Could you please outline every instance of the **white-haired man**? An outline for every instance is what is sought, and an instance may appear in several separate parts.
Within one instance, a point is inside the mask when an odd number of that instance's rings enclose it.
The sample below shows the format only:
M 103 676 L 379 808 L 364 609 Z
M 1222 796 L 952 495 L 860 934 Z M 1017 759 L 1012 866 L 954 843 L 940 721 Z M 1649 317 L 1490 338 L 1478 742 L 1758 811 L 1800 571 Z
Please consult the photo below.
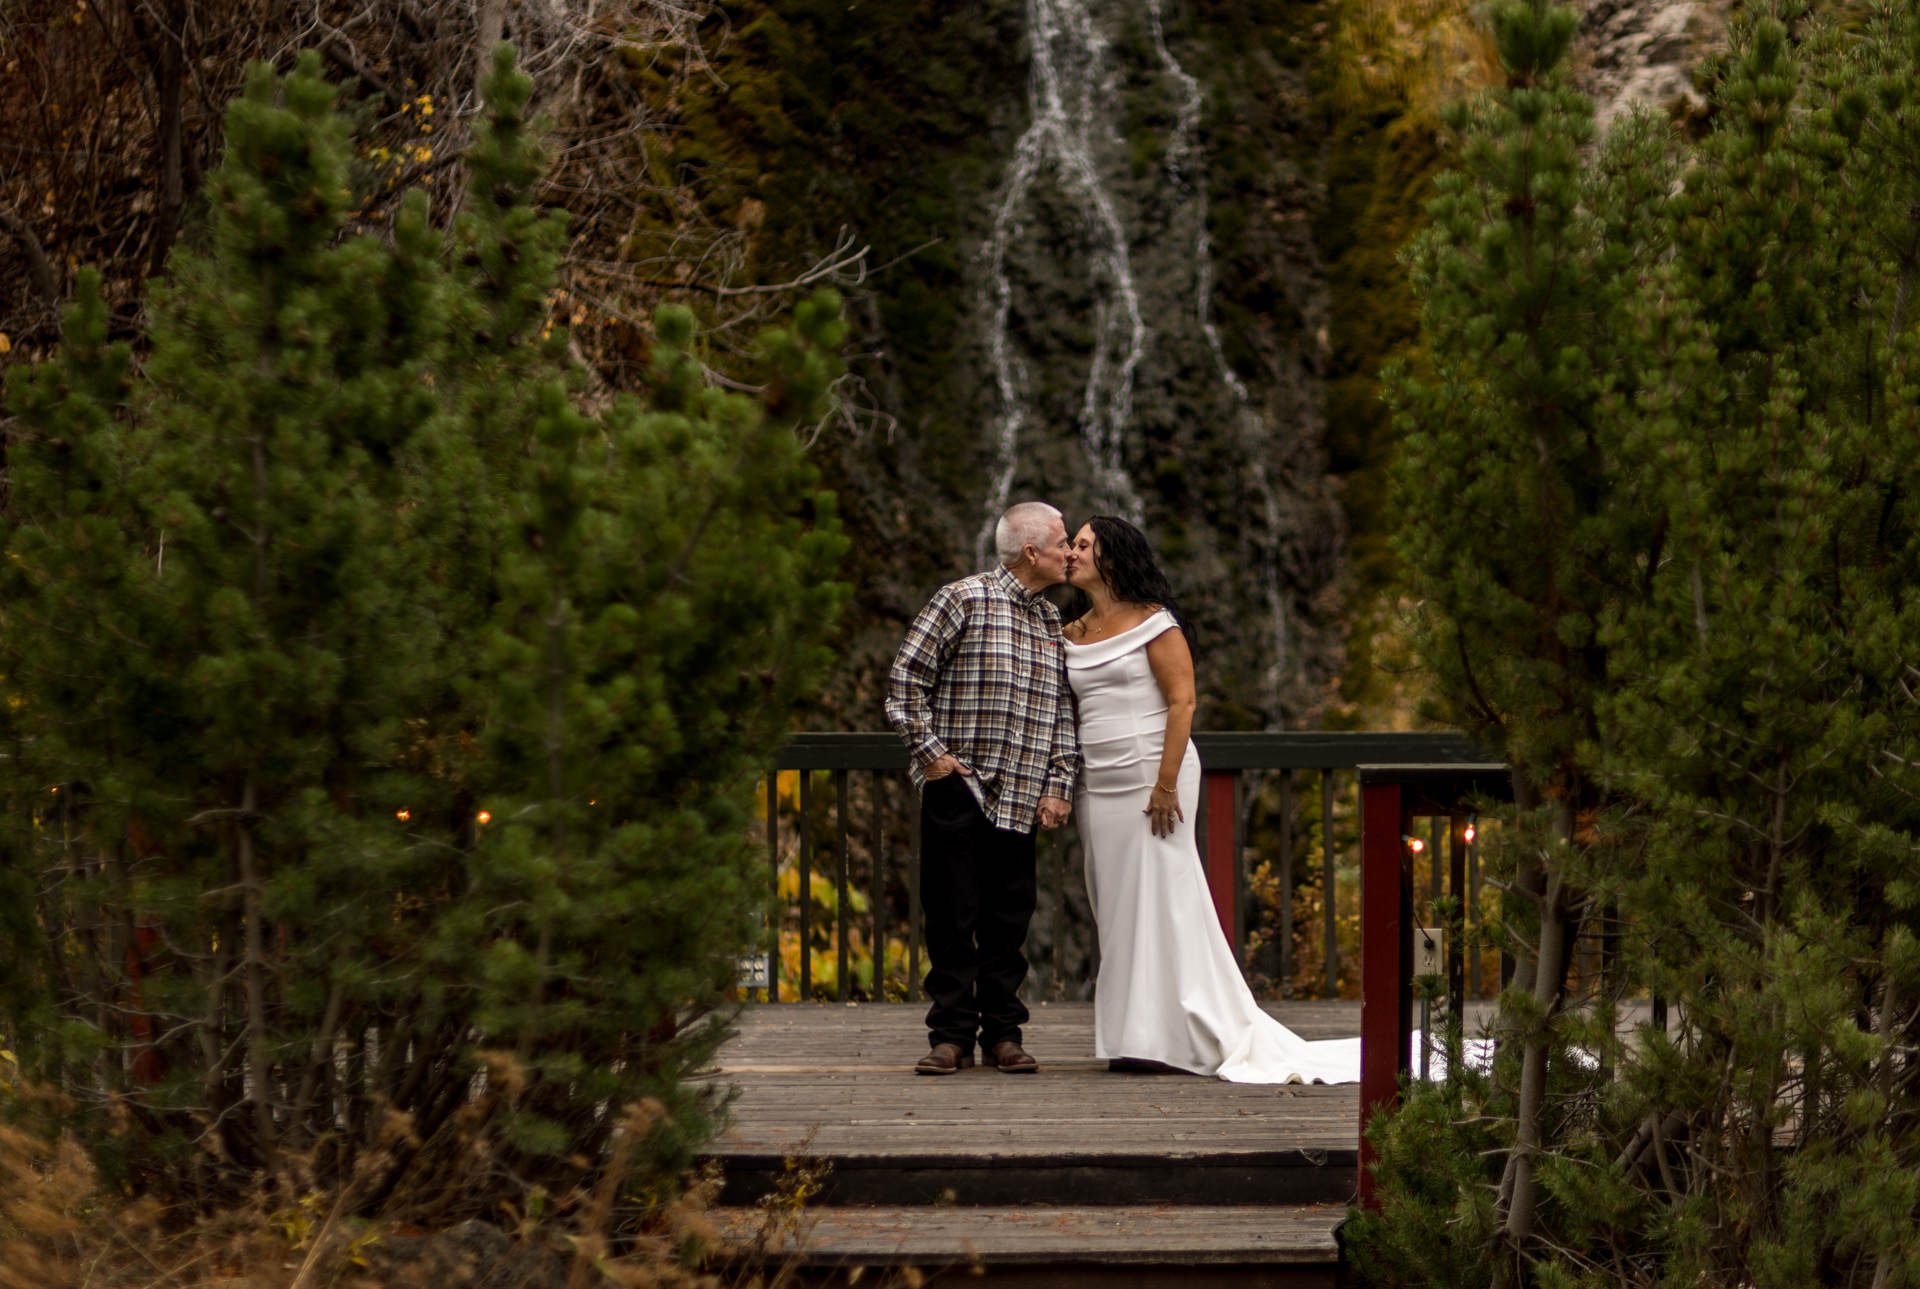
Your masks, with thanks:
M 912 777 L 921 792 L 921 892 L 926 924 L 929 1052 L 914 1068 L 918 1074 L 945 1075 L 973 1065 L 976 1041 L 984 1063 L 1010 1073 L 1036 1072 L 1038 1064 L 1023 1048 L 1021 1027 L 1030 1016 L 1018 993 L 1029 968 L 1023 947 L 1036 900 L 1035 827 L 1054 829 L 1067 819 L 1080 756 L 1057 609 L 1038 593 L 1064 580 L 1069 543 L 1061 513 L 1046 503 L 1024 502 L 1009 508 L 996 525 L 997 567 L 942 587 L 913 621 L 890 673 L 885 714 L 908 745 Z

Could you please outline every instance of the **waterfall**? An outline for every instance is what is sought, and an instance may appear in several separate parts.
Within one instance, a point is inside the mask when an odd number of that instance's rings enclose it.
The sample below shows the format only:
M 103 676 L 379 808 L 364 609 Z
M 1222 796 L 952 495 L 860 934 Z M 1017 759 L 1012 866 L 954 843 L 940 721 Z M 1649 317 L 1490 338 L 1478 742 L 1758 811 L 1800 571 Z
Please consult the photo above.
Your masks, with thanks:
M 1106 40 L 1094 22 L 1087 0 L 1026 0 L 1031 61 L 1028 82 L 1029 125 L 1018 139 L 994 214 L 985 252 L 989 301 L 976 301 L 976 312 L 988 316 L 988 350 L 999 408 L 991 441 L 996 457 L 979 544 L 984 558 L 991 552 L 994 523 L 1009 503 L 1028 419 L 1028 372 L 1009 336 L 1014 291 L 1007 270 L 1007 254 L 1021 231 L 1037 180 L 1044 172 L 1075 203 L 1094 240 L 1085 272 L 1110 287 L 1095 306 L 1093 355 L 1082 391 L 1078 426 L 1098 503 L 1137 523 L 1142 518 L 1142 501 L 1125 467 L 1126 430 L 1132 413 L 1132 380 L 1146 349 L 1147 333 L 1134 280 L 1127 233 L 1095 157 L 1096 144 L 1118 142 L 1107 112 L 1113 100 L 1114 72 Z
M 1044 476 L 1062 505 L 1089 506 L 1142 523 L 1147 497 L 1179 492 L 1207 507 L 1172 518 L 1185 547 L 1168 570 L 1192 602 L 1207 601 L 1232 622 L 1234 701 L 1283 723 L 1295 665 L 1294 595 L 1281 562 L 1302 536 L 1305 507 L 1287 491 L 1269 406 L 1234 369 L 1214 315 L 1215 271 L 1201 125 L 1206 91 L 1169 45 L 1160 0 L 1024 0 L 1030 52 L 1025 119 L 990 207 L 969 307 L 982 328 L 986 361 L 987 486 L 977 547 L 983 561 L 990 555 L 994 522 L 1015 494 Z M 1199 450 L 1196 462 L 1152 457 Z
M 1196 275 L 1195 312 L 1222 384 L 1232 393 L 1236 423 L 1254 493 L 1271 537 L 1277 541 L 1284 529 L 1279 499 L 1268 465 L 1266 426 L 1246 387 L 1228 361 L 1213 315 L 1212 297 L 1214 270 L 1209 231 L 1206 181 L 1195 138 L 1204 98 L 1198 81 L 1174 56 L 1165 42 L 1161 0 L 1148 0 L 1147 11 L 1155 52 L 1163 69 L 1180 86 L 1180 101 L 1167 154 L 1167 172 L 1172 183 L 1188 185 L 1192 194 Z M 1262 676 L 1263 699 L 1268 711 L 1278 715 L 1289 652 L 1286 602 L 1277 569 L 1266 569 L 1259 582 L 1271 647 Z

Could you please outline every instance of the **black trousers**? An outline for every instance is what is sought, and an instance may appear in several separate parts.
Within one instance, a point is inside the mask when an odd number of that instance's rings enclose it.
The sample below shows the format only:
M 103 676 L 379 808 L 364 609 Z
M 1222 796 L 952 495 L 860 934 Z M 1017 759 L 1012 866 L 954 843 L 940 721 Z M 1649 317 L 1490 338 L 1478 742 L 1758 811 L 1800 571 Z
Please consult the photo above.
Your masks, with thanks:
M 999 829 L 989 822 L 961 776 L 951 775 L 926 783 L 921 804 L 921 891 L 930 964 L 923 983 L 932 1003 L 927 1016 L 931 1045 L 949 1041 L 970 1054 L 977 1039 L 984 1050 L 1008 1038 L 1018 1042 L 1030 1013 L 1017 994 L 1029 970 L 1024 944 L 1036 901 L 1036 835 Z

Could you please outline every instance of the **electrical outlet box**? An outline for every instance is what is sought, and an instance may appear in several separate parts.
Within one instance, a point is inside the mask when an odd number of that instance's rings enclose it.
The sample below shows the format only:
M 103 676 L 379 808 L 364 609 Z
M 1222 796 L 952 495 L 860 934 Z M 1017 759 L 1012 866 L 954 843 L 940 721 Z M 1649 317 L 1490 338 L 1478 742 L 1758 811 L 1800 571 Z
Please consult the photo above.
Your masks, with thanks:
M 1441 927 L 1416 927 L 1413 931 L 1413 968 L 1412 975 L 1416 978 L 1427 975 L 1443 975 L 1445 970 L 1445 930 Z
M 771 987 L 771 971 L 770 954 L 749 954 L 739 956 L 737 960 L 737 987 L 744 989 L 766 989 Z

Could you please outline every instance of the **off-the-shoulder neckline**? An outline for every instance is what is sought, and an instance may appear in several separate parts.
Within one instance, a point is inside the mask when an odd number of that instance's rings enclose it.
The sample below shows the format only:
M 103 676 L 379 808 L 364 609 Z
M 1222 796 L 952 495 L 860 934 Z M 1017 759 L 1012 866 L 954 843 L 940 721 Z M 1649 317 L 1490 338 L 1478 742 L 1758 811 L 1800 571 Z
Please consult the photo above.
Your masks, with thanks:
M 1078 649 L 1095 648 L 1123 639 L 1158 619 L 1171 616 L 1164 607 L 1155 610 L 1140 622 L 1125 630 L 1095 641 L 1085 642 L 1076 642 L 1062 635 L 1063 642 L 1069 647 Z

